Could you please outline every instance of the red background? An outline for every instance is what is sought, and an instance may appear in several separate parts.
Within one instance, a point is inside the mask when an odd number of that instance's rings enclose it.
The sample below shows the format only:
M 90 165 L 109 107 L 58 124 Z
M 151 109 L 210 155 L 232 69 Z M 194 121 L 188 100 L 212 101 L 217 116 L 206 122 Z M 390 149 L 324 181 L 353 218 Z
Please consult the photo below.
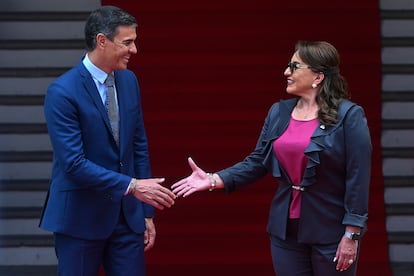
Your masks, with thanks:
M 388 258 L 381 161 L 381 52 L 379 2 L 375 0 L 358 1 L 306 0 L 287 1 L 255 0 L 197 0 L 158 0 L 146 1 L 104 0 L 102 4 L 111 4 L 123 8 L 135 16 L 139 23 L 137 44 L 139 51 L 129 67 L 137 73 L 141 85 L 144 112 L 154 175 L 167 177 L 167 186 L 190 173 L 186 160 L 189 155 L 206 171 L 216 171 L 244 158 L 254 147 L 265 116 L 272 103 L 286 97 L 286 80 L 283 73 L 297 40 L 325 40 L 335 45 L 341 55 L 341 72 L 348 81 L 352 100 L 363 106 L 367 114 L 374 148 L 370 202 L 369 229 L 363 240 L 358 275 L 391 275 Z M 265 229 L 270 201 L 277 185 L 270 176 L 255 184 L 228 196 L 220 191 L 200 193 L 185 199 L 179 199 L 173 208 L 157 213 L 155 220 L 158 234 L 155 248 L 147 254 L 148 275 L 222 275 L 226 272 L 238 275 L 273 275 L 268 238 Z

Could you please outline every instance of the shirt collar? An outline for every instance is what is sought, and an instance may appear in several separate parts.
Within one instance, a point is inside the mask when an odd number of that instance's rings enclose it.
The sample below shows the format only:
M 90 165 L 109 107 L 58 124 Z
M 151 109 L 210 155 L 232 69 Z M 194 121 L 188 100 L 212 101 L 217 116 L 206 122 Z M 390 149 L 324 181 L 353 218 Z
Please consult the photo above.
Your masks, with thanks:
M 83 63 L 86 68 L 90 73 L 94 79 L 96 79 L 99 83 L 104 84 L 105 81 L 108 75 L 107 73 L 100 69 L 92 63 L 88 56 L 88 54 L 86 54 L 84 60 L 83 58 Z

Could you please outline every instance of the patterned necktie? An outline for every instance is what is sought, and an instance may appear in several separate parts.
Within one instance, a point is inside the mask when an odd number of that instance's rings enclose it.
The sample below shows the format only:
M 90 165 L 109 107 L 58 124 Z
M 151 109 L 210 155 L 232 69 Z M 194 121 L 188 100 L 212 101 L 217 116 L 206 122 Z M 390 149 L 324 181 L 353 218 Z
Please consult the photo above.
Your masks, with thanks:
M 106 89 L 107 87 L 106 94 L 106 100 L 105 104 L 110 122 L 112 130 L 113 136 L 119 148 L 119 115 L 117 102 L 115 96 L 114 81 L 114 77 L 112 74 L 108 74 L 108 76 L 106 80 L 105 81 Z

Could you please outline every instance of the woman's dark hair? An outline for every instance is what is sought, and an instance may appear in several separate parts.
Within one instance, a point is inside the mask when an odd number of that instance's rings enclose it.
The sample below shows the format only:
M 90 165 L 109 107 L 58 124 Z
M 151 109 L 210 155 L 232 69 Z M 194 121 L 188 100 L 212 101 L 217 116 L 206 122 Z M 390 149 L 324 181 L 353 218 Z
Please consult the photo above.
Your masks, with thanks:
M 86 21 L 84 32 L 85 32 L 85 36 L 86 50 L 91 51 L 95 49 L 96 45 L 96 38 L 97 34 L 101 33 L 105 35 L 106 37 L 112 41 L 117 34 L 119 26 L 137 26 L 136 20 L 133 16 L 119 8 L 114 6 L 102 6 L 94 11 L 90 14 Z
M 334 46 L 327 42 L 323 41 L 299 41 L 296 45 L 295 50 L 303 61 L 310 66 L 312 71 L 324 74 L 324 79 L 322 82 L 317 95 L 316 100 L 319 106 L 318 117 L 321 123 L 330 126 L 336 124 L 338 117 L 338 109 L 341 101 L 348 98 L 348 86 L 343 76 L 340 75 L 339 67 L 340 59 L 338 52 Z

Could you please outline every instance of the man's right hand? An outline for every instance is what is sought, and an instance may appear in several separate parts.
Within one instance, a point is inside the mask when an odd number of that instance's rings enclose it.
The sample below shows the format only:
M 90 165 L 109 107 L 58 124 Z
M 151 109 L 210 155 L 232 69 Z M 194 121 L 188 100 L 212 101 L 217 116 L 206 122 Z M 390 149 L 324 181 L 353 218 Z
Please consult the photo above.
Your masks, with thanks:
M 152 178 L 148 179 L 137 179 L 136 182 L 135 189 L 133 192 L 134 197 L 144 202 L 149 204 L 158 209 L 163 210 L 165 207 L 170 208 L 174 203 L 176 196 L 173 192 L 161 185 L 165 180 L 164 178 Z

